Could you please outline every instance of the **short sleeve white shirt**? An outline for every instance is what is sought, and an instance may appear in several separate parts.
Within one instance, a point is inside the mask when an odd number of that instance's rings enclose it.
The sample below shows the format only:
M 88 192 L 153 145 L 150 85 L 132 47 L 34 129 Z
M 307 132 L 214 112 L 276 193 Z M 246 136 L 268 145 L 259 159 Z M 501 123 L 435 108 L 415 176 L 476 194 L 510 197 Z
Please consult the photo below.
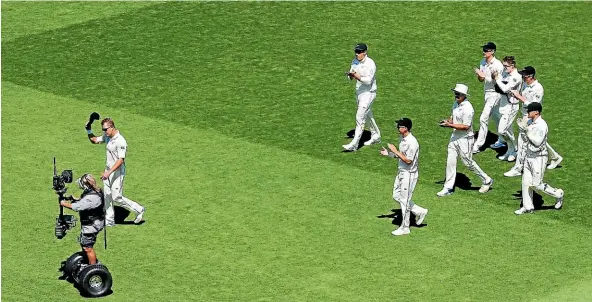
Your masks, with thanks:
M 418 171 L 419 149 L 419 144 L 417 140 L 413 135 L 414 134 L 409 133 L 406 137 L 402 137 L 400 140 L 399 150 L 410 160 L 413 161 L 409 164 L 405 163 L 403 160 L 399 159 L 398 167 L 399 171 L 416 172 Z
M 524 96 L 525 100 L 522 106 L 522 112 L 523 116 L 527 116 L 527 107 L 530 103 L 535 102 L 542 104 L 543 100 L 544 92 L 543 86 L 536 80 L 529 85 L 524 83 L 522 87 L 521 95 Z
M 484 86 L 484 92 L 495 92 L 495 82 L 492 77 L 493 72 L 498 74 L 498 76 L 502 74 L 504 69 L 503 65 L 500 60 L 494 57 L 488 64 L 485 59 L 482 59 L 480 63 L 480 70 L 485 73 Z
M 356 81 L 356 93 L 359 94 L 365 92 L 375 92 L 377 89 L 377 87 L 375 75 L 376 71 L 376 67 L 375 63 L 370 57 L 366 56 L 361 62 L 356 59 L 352 60 L 351 70 L 360 74 L 361 79 Z
M 474 135 L 473 132 L 472 124 L 474 113 L 474 109 L 471 103 L 466 99 L 459 104 L 455 99 L 452 109 L 452 120 L 454 124 L 461 124 L 469 126 L 468 130 L 463 130 L 453 129 L 451 137 L 451 140 L 456 140 L 460 138 L 468 137 L 472 137 Z
M 119 159 L 125 159 L 127 150 L 127 143 L 124 137 L 118 132 L 116 135 L 110 138 L 105 135 L 98 140 L 102 142 L 106 143 L 106 170 L 111 169 Z M 122 174 L 125 174 L 125 162 L 119 168 Z

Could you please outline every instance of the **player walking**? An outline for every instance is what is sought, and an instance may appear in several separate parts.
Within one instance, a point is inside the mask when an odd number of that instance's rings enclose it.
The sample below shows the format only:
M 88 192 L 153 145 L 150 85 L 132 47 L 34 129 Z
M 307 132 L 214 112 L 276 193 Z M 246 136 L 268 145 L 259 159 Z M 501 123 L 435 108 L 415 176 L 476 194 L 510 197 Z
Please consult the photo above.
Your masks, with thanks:
M 512 90 L 512 95 L 522 103 L 522 116 L 517 121 L 517 123 L 521 123 L 528 118 L 527 107 L 530 104 L 534 102 L 542 104 L 544 93 L 543 87 L 535 77 L 536 71 L 534 67 L 530 66 L 526 66 L 523 70 L 519 71 L 523 79 L 523 84 L 519 93 L 517 90 Z M 523 170 L 525 153 L 525 144 L 524 146 L 525 135 L 523 131 L 519 129 L 518 146 L 518 153 L 514 167 L 503 174 L 508 177 L 520 176 Z M 548 152 L 551 152 L 551 162 L 547 168 L 548 169 L 553 169 L 564 159 L 546 142 Z
M 523 130 L 524 136 L 525 153 L 524 170 L 522 177 L 522 207 L 514 212 L 518 215 L 534 212 L 533 197 L 533 189 L 536 189 L 556 198 L 555 208 L 560 209 L 563 204 L 564 190 L 554 188 L 543 182 L 545 167 L 547 160 L 547 140 L 548 128 L 547 123 L 541 118 L 542 106 L 540 102 L 532 102 L 527 107 L 527 112 L 528 120 L 520 120 L 519 127 Z
M 383 155 L 398 158 L 398 173 L 395 179 L 393 193 L 393 199 L 400 203 L 403 218 L 400 227 L 391 233 L 396 236 L 410 234 L 410 214 L 412 211 L 417 218 L 416 224 L 421 225 L 428 213 L 428 209 L 423 208 L 411 201 L 411 200 L 418 178 L 419 145 L 417 140 L 411 132 L 412 125 L 412 121 L 406 117 L 396 121 L 396 126 L 400 135 L 400 144 L 398 149 L 392 144 L 388 144 L 390 151 L 382 148 L 380 152 Z
M 476 174 L 482 181 L 482 185 L 479 192 L 484 193 L 488 192 L 494 180 L 488 176 L 477 164 L 472 157 L 472 149 L 474 141 L 474 136 L 472 128 L 472 121 L 474 114 L 474 110 L 471 104 L 467 99 L 468 93 L 468 87 L 463 84 L 456 84 L 455 88 L 451 89 L 454 93 L 455 99 L 452 109 L 452 116 L 447 120 L 440 121 L 440 126 L 445 127 L 453 128 L 452 134 L 448 146 L 448 153 L 446 171 L 446 178 L 444 188 L 436 195 L 441 197 L 452 194 L 455 182 L 457 159 L 459 155 L 463 163 L 468 169 Z
M 495 89 L 495 82 L 492 76 L 494 74 L 502 74 L 504 68 L 501 62 L 495 57 L 496 46 L 493 42 L 489 42 L 482 46 L 484 60 L 483 58 L 480 64 L 480 68 L 475 70 L 479 81 L 484 82 L 484 95 L 485 101 L 483 110 L 480 117 L 480 125 L 478 137 L 473 147 L 472 152 L 477 153 L 481 152 L 480 148 L 482 147 L 485 142 L 488 131 L 488 123 L 492 114 L 497 123 L 499 119 L 499 102 L 501 98 L 501 93 Z M 491 147 L 498 148 L 502 146 L 500 141 Z
M 95 136 L 90 129 L 90 125 L 87 124 L 87 131 L 89 140 L 95 144 L 106 143 L 106 166 L 104 171 L 101 176 L 104 183 L 104 190 L 107 226 L 115 226 L 115 216 L 113 204 L 121 206 L 137 214 L 134 223 L 138 224 L 143 221 L 143 215 L 145 212 L 145 208 L 134 201 L 127 198 L 122 195 L 123 191 L 124 177 L 126 172 L 124 159 L 125 160 L 127 148 L 127 142 L 115 126 L 114 121 L 110 118 L 104 118 L 101 123 L 104 136 Z
M 367 46 L 362 43 L 355 45 L 354 51 L 355 53 L 355 58 L 352 62 L 351 67 L 347 75 L 351 79 L 356 79 L 356 85 L 357 104 L 356 121 L 356 125 L 354 137 L 350 143 L 342 146 L 346 151 L 356 151 L 364 129 L 365 123 L 368 122 L 371 133 L 371 139 L 365 142 L 364 145 L 369 145 L 381 142 L 381 134 L 372 113 L 371 107 L 376 97 L 376 92 L 377 88 L 375 76 L 376 70 L 376 66 L 374 62 L 367 54 Z
M 522 85 L 522 78 L 515 67 L 516 63 L 513 56 L 506 56 L 503 60 L 504 72 L 500 75 L 496 73 L 493 74 L 493 78 L 499 90 L 503 92 L 501 96 L 499 108 L 500 118 L 498 125 L 498 131 L 499 135 L 507 144 L 508 149 L 506 153 L 498 157 L 498 159 L 512 162 L 516 160 L 517 150 L 517 142 L 515 138 L 512 125 L 519 110 L 519 100 L 515 98 L 511 91 L 519 89 Z

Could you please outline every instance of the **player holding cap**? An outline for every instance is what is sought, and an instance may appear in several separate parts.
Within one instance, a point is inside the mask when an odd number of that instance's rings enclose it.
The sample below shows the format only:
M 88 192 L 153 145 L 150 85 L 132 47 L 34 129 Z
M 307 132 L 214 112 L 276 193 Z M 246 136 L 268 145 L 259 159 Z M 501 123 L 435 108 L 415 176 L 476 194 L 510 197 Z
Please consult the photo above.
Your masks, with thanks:
M 508 148 L 506 154 L 497 157 L 498 159 L 512 162 L 516 160 L 517 152 L 517 143 L 514 134 L 512 125 L 519 110 L 519 100 L 515 98 L 511 91 L 518 89 L 522 86 L 522 78 L 515 67 L 516 63 L 513 56 L 506 56 L 503 60 L 504 71 L 501 75 L 496 73 L 492 75 L 496 85 L 501 92 L 502 92 L 499 107 L 500 119 L 498 125 L 498 132 L 500 137 L 507 142 L 507 146 Z
M 452 134 L 448 146 L 448 153 L 446 171 L 446 178 L 444 188 L 436 195 L 441 197 L 452 194 L 455 182 L 457 159 L 459 156 L 467 168 L 481 178 L 483 184 L 478 192 L 484 193 L 488 192 L 494 180 L 488 176 L 477 164 L 472 158 L 472 149 L 474 141 L 474 136 L 472 128 L 472 121 L 474 114 L 474 110 L 471 104 L 467 99 L 468 93 L 468 87 L 463 84 L 456 84 L 455 88 L 451 89 L 454 93 L 455 99 L 452 109 L 452 116 L 447 120 L 440 121 L 440 126 L 445 127 L 453 128 Z
M 516 99 L 522 102 L 522 116 L 517 120 L 517 124 L 523 122 L 528 118 L 527 107 L 530 104 L 534 102 L 542 104 L 544 93 L 543 87 L 535 77 L 536 71 L 534 67 L 530 66 L 526 66 L 523 70 L 519 71 L 523 79 L 523 83 L 521 92 L 512 89 L 512 93 Z M 515 166 L 503 175 L 510 177 L 519 176 L 522 174 L 524 163 L 524 156 L 525 148 L 524 144 L 525 136 L 524 132 L 520 129 L 518 140 L 518 153 Z M 553 169 L 564 159 L 546 142 L 548 151 L 551 153 L 551 162 L 547 168 L 548 169 Z
M 412 121 L 406 117 L 396 121 L 396 126 L 400 135 L 400 144 L 398 149 L 392 144 L 388 144 L 390 151 L 382 147 L 380 154 L 398 159 L 398 173 L 395 179 L 393 193 L 393 199 L 400 203 L 403 218 L 400 227 L 391 234 L 396 236 L 410 234 L 410 214 L 412 211 L 417 218 L 416 224 L 421 225 L 427 215 L 428 210 L 417 205 L 411 201 L 414 189 L 417 183 L 418 175 L 419 145 L 417 140 L 411 132 L 412 125 Z
M 540 102 L 532 102 L 527 107 L 527 114 L 528 120 L 522 119 L 518 125 L 523 130 L 524 136 L 525 153 L 524 170 L 522 177 L 522 207 L 514 212 L 518 215 L 534 212 L 533 197 L 533 189 L 536 189 L 556 198 L 555 208 L 560 209 L 563 204 L 564 190 L 554 188 L 543 182 L 543 178 L 547 159 L 547 140 L 548 128 L 547 123 L 541 118 L 542 106 Z
M 499 102 L 501 98 L 501 92 L 496 90 L 492 74 L 502 74 L 504 68 L 501 62 L 495 57 L 496 46 L 493 42 L 489 42 L 482 46 L 484 60 L 481 61 L 479 69 L 475 68 L 475 72 L 479 81 L 484 82 L 484 94 L 485 102 L 483 110 L 480 117 L 480 125 L 478 137 L 473 147 L 472 152 L 477 153 L 481 152 L 480 148 L 482 147 L 485 142 L 488 131 L 488 123 L 492 114 L 497 123 L 499 119 Z M 502 144 L 500 141 L 491 147 L 500 148 Z
M 375 76 L 376 66 L 374 62 L 367 54 L 367 48 L 366 44 L 361 43 L 356 45 L 354 49 L 355 57 L 352 62 L 350 70 L 346 73 L 349 79 L 356 79 L 356 84 L 357 106 L 356 121 L 356 125 L 354 137 L 350 143 L 342 146 L 347 151 L 356 151 L 364 129 L 365 123 L 368 122 L 371 133 L 371 139 L 365 142 L 364 145 L 369 145 L 381 142 L 381 137 L 380 131 L 373 116 L 371 107 L 376 97 L 376 92 L 377 88 Z

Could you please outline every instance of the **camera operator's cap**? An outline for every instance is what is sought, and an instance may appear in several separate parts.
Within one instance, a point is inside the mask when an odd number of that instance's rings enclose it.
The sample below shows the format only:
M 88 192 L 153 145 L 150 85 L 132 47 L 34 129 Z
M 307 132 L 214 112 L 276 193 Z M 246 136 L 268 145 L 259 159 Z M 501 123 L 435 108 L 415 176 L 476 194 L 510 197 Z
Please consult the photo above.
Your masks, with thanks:
M 354 47 L 354 51 L 361 51 L 359 52 L 367 51 L 367 45 L 363 43 L 359 43 Z
M 526 66 L 525 68 L 519 71 L 519 75 L 520 74 L 523 76 L 532 76 L 534 77 L 536 72 L 535 68 L 531 66 Z
M 458 83 L 459 84 L 456 84 L 455 88 L 451 89 L 452 91 L 463 94 L 467 96 L 470 96 L 470 94 L 468 94 L 468 87 L 467 85 Z
M 542 104 L 537 102 L 531 102 L 527 107 L 527 112 L 536 111 L 538 111 L 540 114 L 542 111 Z
M 482 48 L 484 51 L 489 50 L 496 50 L 496 44 L 492 42 L 487 42 L 486 44 L 482 46 Z
M 412 122 L 409 118 L 405 118 L 405 117 L 398 120 L 396 122 L 397 129 L 399 127 L 406 127 L 410 132 L 412 127 Z

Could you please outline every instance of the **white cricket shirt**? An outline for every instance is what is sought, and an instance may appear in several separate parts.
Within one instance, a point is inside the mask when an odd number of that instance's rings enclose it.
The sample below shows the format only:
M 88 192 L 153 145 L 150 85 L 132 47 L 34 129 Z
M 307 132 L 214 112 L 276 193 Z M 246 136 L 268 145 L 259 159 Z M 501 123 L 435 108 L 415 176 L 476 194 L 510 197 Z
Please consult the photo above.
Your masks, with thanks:
M 106 144 L 106 170 L 108 170 L 115 165 L 116 161 L 120 159 L 124 159 L 126 156 L 127 147 L 127 143 L 124 137 L 118 132 L 116 135 L 110 138 L 104 134 L 102 137 L 98 137 L 98 141 Z M 119 168 L 121 174 L 125 174 L 125 161 Z
M 547 156 L 548 154 L 546 145 L 548 132 L 548 126 L 546 122 L 540 116 L 530 124 L 527 128 L 526 136 L 527 138 L 527 142 L 526 155 L 530 157 Z
M 515 104 L 518 104 L 519 100 L 515 98 L 511 92 L 509 91 L 513 90 L 519 90 L 522 85 L 522 77 L 515 68 L 511 73 L 504 72 L 501 77 L 496 78 L 496 83 L 500 89 L 504 92 L 500 101 L 499 109 L 500 113 L 504 114 L 508 114 L 514 110 L 518 109 Z
M 354 58 L 352 62 L 350 70 L 358 73 L 361 77 L 359 81 L 356 81 L 356 93 L 359 94 L 363 92 L 376 92 L 377 88 L 375 76 L 376 70 L 376 66 L 374 61 L 370 57 L 366 56 L 361 62 Z
M 522 106 L 521 111 L 523 116 L 527 116 L 527 106 L 533 102 L 537 102 L 542 104 L 543 100 L 544 92 L 543 86 L 536 80 L 529 85 L 524 82 L 522 88 L 521 95 L 525 97 L 525 100 Z
M 482 59 L 480 63 L 480 70 L 485 73 L 484 86 L 484 92 L 495 92 L 495 88 L 493 79 L 491 75 L 495 72 L 500 75 L 503 73 L 504 69 L 503 64 L 497 58 L 493 57 L 489 63 L 486 62 L 485 58 Z
M 474 110 L 472 104 L 466 99 L 460 104 L 455 100 L 452 108 L 452 116 L 453 124 L 461 124 L 469 126 L 468 130 L 463 130 L 453 129 L 451 137 L 451 141 L 466 137 L 472 137 L 473 135 L 472 122 L 474 114 Z
M 398 165 L 399 171 L 414 172 L 418 172 L 419 148 L 419 144 L 417 140 L 411 132 L 405 137 L 401 137 L 400 142 L 399 149 L 408 159 L 412 161 L 410 164 L 405 163 L 400 157 Z

